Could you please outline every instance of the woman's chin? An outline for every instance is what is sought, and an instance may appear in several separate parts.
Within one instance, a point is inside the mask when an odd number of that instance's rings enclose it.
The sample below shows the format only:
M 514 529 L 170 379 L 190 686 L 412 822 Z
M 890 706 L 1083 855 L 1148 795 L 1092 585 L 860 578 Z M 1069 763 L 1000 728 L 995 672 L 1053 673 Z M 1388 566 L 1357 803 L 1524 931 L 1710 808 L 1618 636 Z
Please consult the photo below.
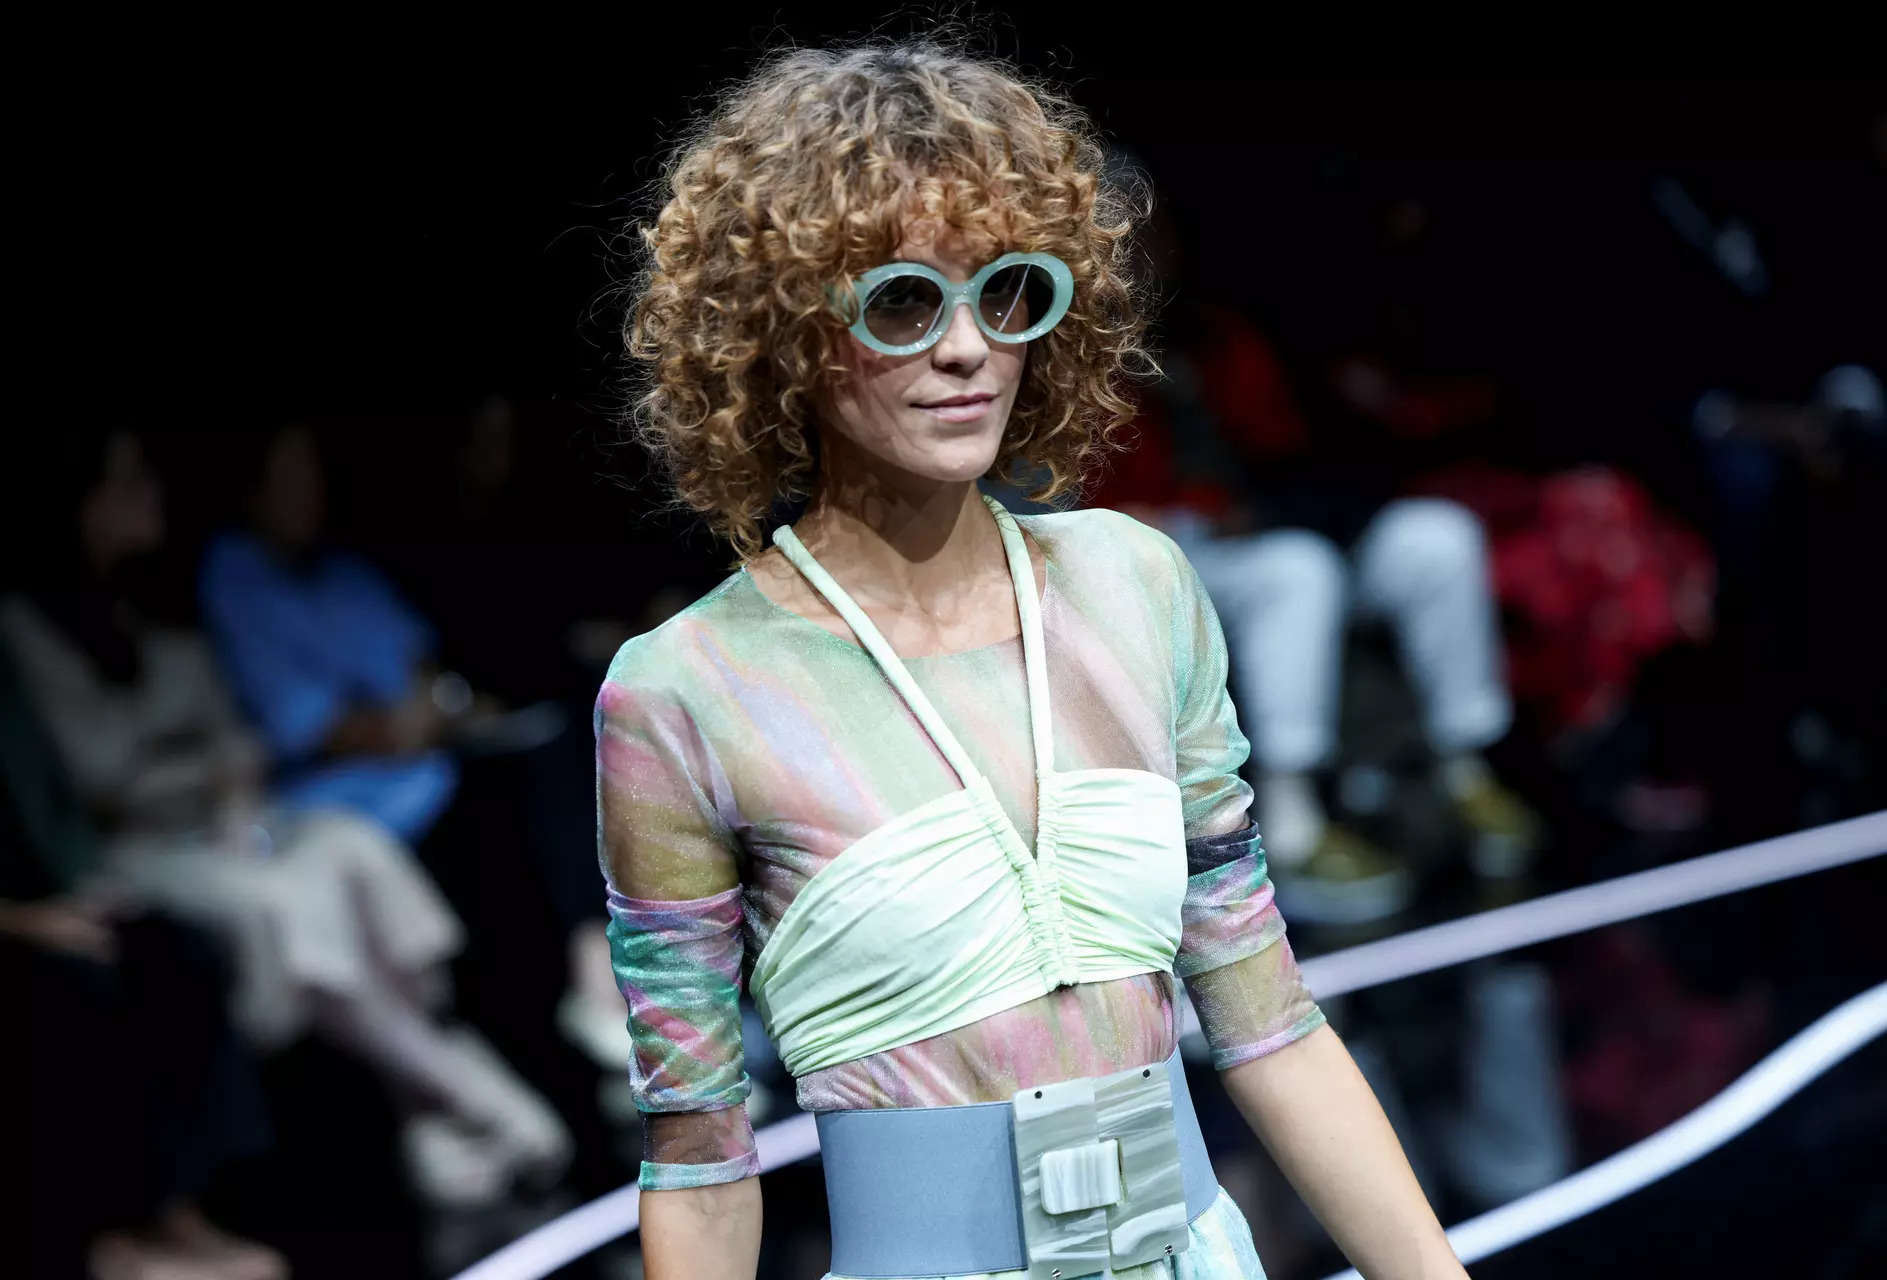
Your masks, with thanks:
M 985 475 L 994 463 L 1000 443 L 1000 433 L 986 436 L 974 436 L 942 443 L 942 447 L 931 449 L 924 472 L 931 478 L 943 482 L 972 482 Z

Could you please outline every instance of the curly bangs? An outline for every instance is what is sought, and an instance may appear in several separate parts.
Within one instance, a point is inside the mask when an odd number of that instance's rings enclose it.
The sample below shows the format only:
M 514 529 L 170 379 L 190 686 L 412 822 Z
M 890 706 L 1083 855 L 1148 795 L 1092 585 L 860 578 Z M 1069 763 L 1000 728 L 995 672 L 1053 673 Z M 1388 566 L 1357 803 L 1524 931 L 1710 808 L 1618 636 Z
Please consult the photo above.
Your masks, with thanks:
M 1086 115 L 1069 100 L 1004 64 L 924 42 L 776 53 L 723 98 L 675 147 L 650 205 L 662 202 L 653 222 L 636 226 L 642 256 L 631 290 L 624 344 L 634 367 L 630 434 L 654 456 L 673 491 L 671 507 L 700 513 L 743 563 L 765 550 L 763 524 L 777 502 L 807 497 L 818 478 L 817 398 L 844 370 L 845 321 L 829 308 L 828 285 L 891 259 L 914 223 L 948 226 L 974 244 L 1057 254 L 1073 271 L 1075 292 L 1065 320 L 1031 346 L 1021 387 L 989 476 L 1036 484 L 1029 498 L 1044 502 L 1083 487 L 1134 416 L 1121 379 L 1158 372 L 1144 344 L 1145 321 L 1128 260 L 1130 233 L 1148 214 L 1150 193 L 1137 174 L 1120 181 L 1105 170 L 1106 153 Z

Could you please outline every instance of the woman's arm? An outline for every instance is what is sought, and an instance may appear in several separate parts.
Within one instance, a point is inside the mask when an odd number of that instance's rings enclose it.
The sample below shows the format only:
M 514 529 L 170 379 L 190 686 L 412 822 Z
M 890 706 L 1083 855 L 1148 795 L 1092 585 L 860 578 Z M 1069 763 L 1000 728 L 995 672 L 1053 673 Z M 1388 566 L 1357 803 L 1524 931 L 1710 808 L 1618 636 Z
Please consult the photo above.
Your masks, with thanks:
M 758 1176 L 735 1181 L 685 1189 L 646 1191 L 640 1197 L 643 1256 L 646 1280 L 755 1280 L 762 1227 L 762 1200 Z
M 762 1222 L 757 1149 L 745 1104 L 751 1085 L 744 1068 L 740 1004 L 745 912 L 739 869 L 739 842 L 716 794 L 726 776 L 706 736 L 672 687 L 674 665 L 641 636 L 622 648 L 599 692 L 596 708 L 599 836 L 604 867 L 612 966 L 628 1007 L 633 1053 L 628 1065 L 643 1123 L 641 1226 L 646 1275 L 652 1280 L 755 1280 Z
M 1223 1071 L 1221 1077 L 1236 1106 L 1321 1223 L 1366 1280 L 1426 1280 L 1467 1276 L 1419 1185 L 1378 1100 L 1334 1030 L 1326 1023 L 1297 1041 Z

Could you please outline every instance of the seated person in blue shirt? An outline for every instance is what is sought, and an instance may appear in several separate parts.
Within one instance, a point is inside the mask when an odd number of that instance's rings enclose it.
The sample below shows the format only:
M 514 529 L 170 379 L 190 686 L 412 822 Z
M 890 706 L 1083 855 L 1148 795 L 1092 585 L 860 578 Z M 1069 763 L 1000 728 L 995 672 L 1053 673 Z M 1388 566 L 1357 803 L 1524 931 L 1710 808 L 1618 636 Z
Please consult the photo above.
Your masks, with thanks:
M 458 784 L 458 766 L 444 747 L 473 700 L 463 681 L 433 668 L 434 633 L 384 577 L 362 559 L 323 545 L 327 490 L 316 440 L 306 427 L 288 426 L 270 435 L 249 483 L 246 528 L 215 539 L 206 556 L 200 584 L 203 613 L 230 682 L 277 764 L 281 803 L 299 807 L 346 807 L 376 818 L 410 844 L 422 838 L 445 810 Z

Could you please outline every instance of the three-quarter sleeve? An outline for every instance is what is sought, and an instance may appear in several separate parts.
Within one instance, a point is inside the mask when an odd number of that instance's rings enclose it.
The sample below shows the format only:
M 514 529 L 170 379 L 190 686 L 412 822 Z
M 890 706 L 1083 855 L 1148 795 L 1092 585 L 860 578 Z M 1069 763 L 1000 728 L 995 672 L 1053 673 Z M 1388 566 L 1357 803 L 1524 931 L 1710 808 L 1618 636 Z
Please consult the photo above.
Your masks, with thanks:
M 1276 902 L 1256 824 L 1248 821 L 1239 831 L 1187 841 L 1189 878 L 1182 910 L 1182 939 L 1174 970 L 1185 983 L 1217 1069 L 1223 1070 L 1273 1051 L 1307 1035 L 1327 1020 L 1305 985 Z
M 1176 701 L 1175 728 L 1176 777 L 1181 791 L 1188 859 L 1188 883 L 1182 910 L 1182 936 L 1173 967 L 1188 989 L 1217 1068 L 1222 1070 L 1270 1052 L 1314 1031 L 1326 1018 L 1304 984 L 1277 907 L 1257 826 L 1249 817 L 1254 791 L 1240 774 L 1251 753 L 1228 687 L 1229 661 L 1220 620 L 1195 568 L 1171 538 L 1161 534 L 1175 566 L 1174 625 Z
M 643 677 L 632 640 L 601 687 L 595 709 L 599 858 L 606 886 L 612 965 L 627 1007 L 633 1050 L 629 1066 L 637 1108 L 644 1113 L 645 1142 L 640 1184 L 647 1191 L 734 1181 L 758 1173 L 757 1154 L 745 1104 L 751 1085 L 744 1068 L 740 1007 L 744 932 L 735 838 L 723 809 L 726 791 L 716 756 L 678 697 Z
M 1229 658 L 1218 614 L 1194 566 L 1175 542 L 1165 533 L 1152 529 L 1172 558 L 1174 577 L 1171 596 L 1175 713 L 1174 736 L 1176 781 L 1181 794 L 1186 839 L 1234 830 L 1249 810 L 1255 793 L 1240 774 L 1250 755 L 1250 743 L 1240 726 L 1228 686 Z

